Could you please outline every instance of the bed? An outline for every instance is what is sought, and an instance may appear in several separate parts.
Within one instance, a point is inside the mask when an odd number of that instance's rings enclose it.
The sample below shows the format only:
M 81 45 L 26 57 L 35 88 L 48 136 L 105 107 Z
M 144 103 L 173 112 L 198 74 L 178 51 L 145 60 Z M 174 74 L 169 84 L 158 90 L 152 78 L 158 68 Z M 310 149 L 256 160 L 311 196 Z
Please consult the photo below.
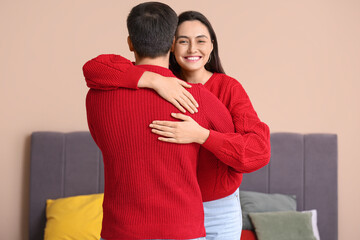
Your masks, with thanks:
M 268 194 L 276 193 L 296 196 L 296 207 L 298 211 L 316 209 L 318 214 L 318 227 L 321 239 L 338 240 L 338 200 L 337 177 L 337 136 L 333 134 L 308 134 L 286 133 L 271 133 L 272 154 L 270 164 L 258 171 L 245 175 L 239 191 L 251 191 Z M 47 199 L 53 199 L 97 193 L 102 193 L 104 183 L 102 155 L 88 132 L 72 132 L 68 133 L 54 132 L 33 132 L 31 140 L 30 193 L 29 240 L 44 240 L 44 230 L 46 222 L 45 208 Z

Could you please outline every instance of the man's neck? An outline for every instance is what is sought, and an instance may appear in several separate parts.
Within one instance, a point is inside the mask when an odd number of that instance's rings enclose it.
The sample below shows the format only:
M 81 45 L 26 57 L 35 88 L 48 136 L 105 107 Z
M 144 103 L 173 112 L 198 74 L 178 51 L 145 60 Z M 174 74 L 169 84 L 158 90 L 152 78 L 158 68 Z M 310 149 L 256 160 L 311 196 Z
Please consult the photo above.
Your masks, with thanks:
M 135 65 L 153 65 L 162 67 L 167 68 L 169 68 L 169 54 L 165 55 L 167 56 L 162 56 L 153 58 L 145 57 L 139 57 L 135 55 Z

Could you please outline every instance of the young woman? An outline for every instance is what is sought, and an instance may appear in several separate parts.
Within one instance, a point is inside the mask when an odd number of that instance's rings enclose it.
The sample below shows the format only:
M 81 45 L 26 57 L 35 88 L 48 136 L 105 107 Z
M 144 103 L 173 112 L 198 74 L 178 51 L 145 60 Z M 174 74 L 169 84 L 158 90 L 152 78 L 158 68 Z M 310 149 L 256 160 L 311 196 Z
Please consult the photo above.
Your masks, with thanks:
M 197 143 L 202 144 L 198 168 L 198 180 L 202 193 L 205 215 L 206 239 L 240 239 L 242 223 L 238 189 L 242 180 L 242 174 L 254 171 L 268 164 L 270 157 L 270 135 L 268 126 L 259 119 L 253 107 L 247 94 L 239 82 L 225 74 L 220 62 L 217 39 L 214 31 L 209 21 L 199 12 L 190 11 L 180 14 L 178 25 L 170 61 L 170 67 L 178 77 L 190 83 L 198 83 L 202 84 L 217 97 L 228 108 L 234 123 L 236 132 L 226 134 L 202 128 L 190 116 L 179 113 L 171 114 L 178 121 L 163 121 L 159 119 L 153 121 L 150 126 L 154 134 L 158 134 L 160 141 L 182 144 L 187 143 Z M 110 89 L 120 87 L 134 88 L 143 87 L 153 88 L 157 93 L 184 112 L 186 108 L 191 113 L 196 112 L 196 102 L 184 88 L 192 86 L 173 78 L 167 78 L 148 72 L 141 71 L 128 60 L 116 55 L 115 61 L 99 57 L 92 60 L 94 65 L 98 64 L 99 79 L 86 80 L 89 87 L 101 89 Z M 111 69 L 115 81 L 105 82 L 100 81 L 103 68 Z

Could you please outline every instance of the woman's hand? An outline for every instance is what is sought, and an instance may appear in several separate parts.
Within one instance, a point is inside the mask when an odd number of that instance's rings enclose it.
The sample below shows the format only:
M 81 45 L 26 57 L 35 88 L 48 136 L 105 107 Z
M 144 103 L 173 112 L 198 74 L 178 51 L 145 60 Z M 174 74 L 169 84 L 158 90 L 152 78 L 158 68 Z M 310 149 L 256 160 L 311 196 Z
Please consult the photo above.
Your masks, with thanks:
M 197 102 L 193 97 L 185 88 L 191 88 L 191 85 L 179 79 L 171 77 L 165 77 L 155 73 L 149 72 L 145 72 L 138 82 L 138 87 L 143 88 L 151 88 L 155 90 L 160 96 L 166 100 L 171 103 L 182 112 L 186 112 L 186 110 L 192 113 L 198 112 L 197 108 L 198 104 Z
M 203 144 L 207 139 L 210 133 L 209 130 L 202 127 L 195 121 L 189 116 L 179 113 L 172 113 L 171 116 L 182 121 L 162 121 L 156 120 L 152 122 L 149 126 L 152 128 L 152 132 L 156 134 L 160 135 L 159 140 L 166 142 L 182 144 L 191 143 L 196 143 Z

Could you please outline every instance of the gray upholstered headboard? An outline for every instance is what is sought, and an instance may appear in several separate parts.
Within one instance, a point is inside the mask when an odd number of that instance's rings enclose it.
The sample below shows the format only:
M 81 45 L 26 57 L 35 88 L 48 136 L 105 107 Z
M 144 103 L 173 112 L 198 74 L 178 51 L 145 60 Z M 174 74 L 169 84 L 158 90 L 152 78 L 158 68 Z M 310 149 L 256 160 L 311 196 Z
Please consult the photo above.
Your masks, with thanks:
M 337 240 L 338 233 L 337 176 L 337 136 L 333 134 L 315 134 L 273 133 L 271 137 L 272 153 L 270 164 L 257 172 L 245 175 L 240 189 L 271 193 L 295 194 L 297 196 L 298 210 L 318 209 L 318 225 L 321 239 Z M 50 198 L 54 199 L 62 197 L 103 192 L 103 165 L 101 153 L 88 132 L 59 133 L 55 132 L 35 132 L 32 136 L 31 148 L 30 201 L 30 219 L 29 228 L 30 240 L 39 240 L 43 239 L 45 223 L 45 209 L 46 199 Z
M 318 226 L 321 239 L 328 240 L 338 240 L 338 201 L 337 178 L 337 136 L 333 134 L 309 134 L 279 133 L 273 133 L 271 136 L 271 159 L 269 165 L 256 172 L 244 175 L 243 181 L 240 190 L 248 190 L 269 193 L 279 193 L 296 195 L 297 201 L 297 207 L 299 211 L 306 210 L 317 209 L 318 213 Z

